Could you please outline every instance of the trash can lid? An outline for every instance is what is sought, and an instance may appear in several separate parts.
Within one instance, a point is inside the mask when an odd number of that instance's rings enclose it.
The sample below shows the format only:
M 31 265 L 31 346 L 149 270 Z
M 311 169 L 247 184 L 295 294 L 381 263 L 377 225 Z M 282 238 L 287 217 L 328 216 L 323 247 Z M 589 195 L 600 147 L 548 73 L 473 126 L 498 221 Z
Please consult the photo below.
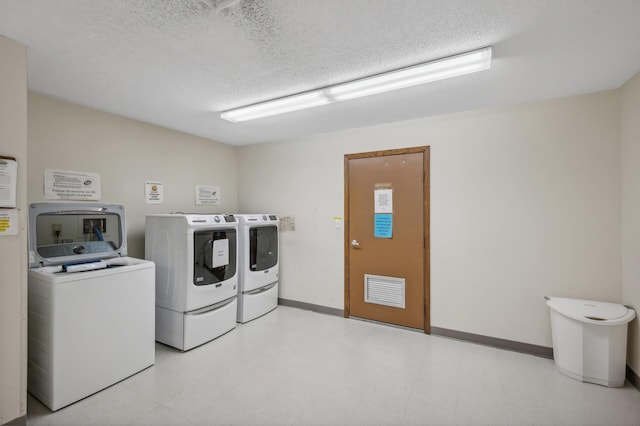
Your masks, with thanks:
M 596 322 L 613 322 L 617 323 L 631 321 L 635 316 L 635 311 L 620 304 L 587 300 L 553 297 L 549 297 L 547 303 L 549 307 L 567 316 L 581 321 L 590 320 Z

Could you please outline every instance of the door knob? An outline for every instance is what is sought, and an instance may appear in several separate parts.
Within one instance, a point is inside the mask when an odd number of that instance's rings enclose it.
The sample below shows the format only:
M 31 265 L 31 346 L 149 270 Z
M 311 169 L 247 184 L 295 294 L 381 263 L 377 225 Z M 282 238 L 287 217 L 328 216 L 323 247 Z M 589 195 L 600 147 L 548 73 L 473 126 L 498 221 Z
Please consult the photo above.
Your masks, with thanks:
M 354 240 L 351 241 L 351 245 L 354 247 L 359 247 L 359 245 L 360 245 L 358 241 L 354 239 Z

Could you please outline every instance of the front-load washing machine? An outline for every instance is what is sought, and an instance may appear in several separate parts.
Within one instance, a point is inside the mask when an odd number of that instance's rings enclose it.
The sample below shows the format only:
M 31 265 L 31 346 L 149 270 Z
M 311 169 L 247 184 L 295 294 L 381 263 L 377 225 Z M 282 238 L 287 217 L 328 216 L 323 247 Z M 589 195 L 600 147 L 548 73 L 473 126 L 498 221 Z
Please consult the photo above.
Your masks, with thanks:
M 155 359 L 154 310 L 154 266 L 152 262 L 127 256 L 124 206 L 112 204 L 58 202 L 60 203 L 31 203 L 29 210 L 28 337 L 27 389 L 34 396 L 55 411 L 112 385 L 154 364 Z
M 277 307 L 278 301 L 279 257 L 278 231 L 279 227 L 279 220 L 277 216 L 272 214 L 238 214 L 234 216 L 239 220 L 240 243 L 240 277 L 238 291 L 238 303 L 237 322 L 245 323 L 261 316 L 271 311 Z
M 156 263 L 156 340 L 184 351 L 208 342 L 232 330 L 236 324 L 238 276 L 237 269 L 238 247 L 237 241 L 238 223 L 233 215 L 211 214 L 175 214 L 146 215 L 145 227 L 145 258 Z

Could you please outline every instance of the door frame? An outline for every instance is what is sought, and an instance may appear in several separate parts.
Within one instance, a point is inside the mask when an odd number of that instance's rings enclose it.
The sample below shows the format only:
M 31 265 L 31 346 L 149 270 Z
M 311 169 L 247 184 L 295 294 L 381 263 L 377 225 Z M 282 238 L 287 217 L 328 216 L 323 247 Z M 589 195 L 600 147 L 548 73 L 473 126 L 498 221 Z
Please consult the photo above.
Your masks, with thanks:
M 424 312 L 424 332 L 431 335 L 430 314 L 430 146 L 421 146 L 419 147 L 396 149 L 350 154 L 344 155 L 344 276 L 344 318 L 350 318 L 350 255 L 351 249 L 349 237 L 350 233 L 350 225 L 349 220 L 350 216 L 349 203 L 349 161 L 353 159 L 368 158 L 414 153 L 423 153 L 423 199 L 424 203 L 423 212 L 424 228 L 423 226 L 424 249 L 424 257 L 423 261 L 424 273 L 424 302 L 423 306 Z

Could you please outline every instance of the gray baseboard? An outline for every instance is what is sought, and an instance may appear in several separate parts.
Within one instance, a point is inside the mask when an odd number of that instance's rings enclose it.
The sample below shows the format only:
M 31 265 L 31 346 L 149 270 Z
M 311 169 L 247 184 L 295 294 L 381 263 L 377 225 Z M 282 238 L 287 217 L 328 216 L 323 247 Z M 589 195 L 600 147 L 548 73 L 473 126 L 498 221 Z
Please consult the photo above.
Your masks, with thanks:
M 26 426 L 27 424 L 27 417 L 28 416 L 24 415 L 6 423 L 2 426 Z
M 432 335 L 436 335 L 483 345 L 523 353 L 553 359 L 553 349 L 548 347 L 541 346 L 520 342 L 497 338 L 469 333 L 431 326 L 431 331 Z
M 431 327 L 431 334 L 454 339 L 483 345 L 527 354 L 546 358 L 553 359 L 553 348 L 486 336 L 437 327 Z M 277 303 L 280 305 L 326 314 L 343 317 L 345 312 L 340 309 L 334 308 L 303 302 L 279 298 Z M 640 392 L 640 378 L 627 364 L 626 369 L 626 379 Z
M 639 392 L 640 390 L 640 376 L 634 372 L 627 364 L 626 369 L 626 377 L 630 384 L 632 384 Z
M 340 309 L 334 308 L 297 301 L 279 298 L 278 303 L 279 305 L 302 309 L 320 313 L 343 317 L 344 315 L 344 311 Z
M 479 335 L 436 327 L 431 327 L 431 334 L 494 347 L 538 356 L 548 358 L 553 358 L 553 350 L 551 348 L 513 341 Z M 303 302 L 279 298 L 278 304 L 284 306 L 292 307 L 315 312 L 344 317 L 344 311 L 340 309 L 334 308 Z

